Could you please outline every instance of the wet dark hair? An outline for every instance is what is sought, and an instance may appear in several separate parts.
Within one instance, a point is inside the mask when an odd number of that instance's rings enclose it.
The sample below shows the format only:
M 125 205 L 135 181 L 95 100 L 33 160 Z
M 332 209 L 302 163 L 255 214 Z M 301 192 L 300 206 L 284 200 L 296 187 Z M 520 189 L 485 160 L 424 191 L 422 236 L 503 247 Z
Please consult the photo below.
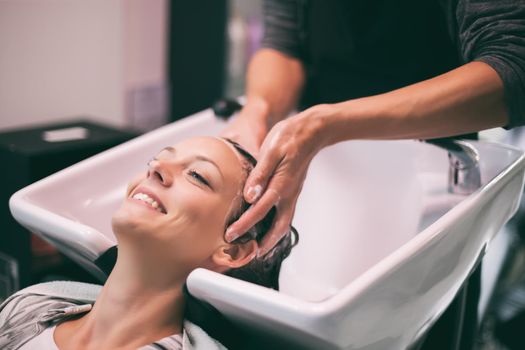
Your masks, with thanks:
M 251 336 L 227 319 L 216 309 L 212 305 L 191 296 L 185 284 L 184 291 L 186 301 L 185 318 L 204 329 L 210 336 L 218 340 L 229 349 L 245 349 Z M 285 235 L 268 254 L 259 258 L 255 258 L 245 266 L 227 271 L 226 275 L 277 290 L 279 289 L 279 275 L 282 262 L 290 254 L 291 250 L 298 242 L 298 233 L 292 226 L 290 232 Z M 264 218 L 257 223 L 244 234 L 231 243 L 243 244 L 251 240 L 255 240 L 260 243 L 273 226 L 277 208 L 273 207 Z M 257 163 L 254 157 L 237 143 L 228 139 L 224 139 L 229 142 L 246 161 L 245 168 L 247 177 Z M 250 206 L 242 197 L 239 207 L 233 210 L 225 228 L 237 220 Z
M 291 250 L 298 242 L 298 234 L 295 228 L 291 227 L 290 231 L 281 239 L 269 253 L 264 256 L 259 258 L 255 258 L 245 266 L 227 271 L 225 274 L 236 278 L 278 290 L 279 288 L 278 280 L 281 265 L 284 259 L 290 254 Z M 251 228 L 243 235 L 232 242 L 240 244 L 245 243 L 251 240 L 256 240 L 259 244 L 272 227 L 276 213 L 276 208 L 273 206 L 266 216 Z M 248 175 L 251 170 L 256 166 L 257 162 L 255 158 L 237 143 L 229 139 L 224 139 L 235 147 L 237 151 L 247 162 L 245 169 Z M 227 223 L 226 227 L 238 220 L 243 213 L 251 206 L 245 201 L 242 195 L 240 207 L 233 212 Z

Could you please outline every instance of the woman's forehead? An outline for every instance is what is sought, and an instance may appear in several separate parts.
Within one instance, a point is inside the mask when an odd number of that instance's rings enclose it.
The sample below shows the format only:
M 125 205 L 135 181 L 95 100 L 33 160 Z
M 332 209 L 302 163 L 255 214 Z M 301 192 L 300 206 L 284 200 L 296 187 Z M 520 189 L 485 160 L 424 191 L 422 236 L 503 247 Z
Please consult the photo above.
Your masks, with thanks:
M 242 167 L 243 161 L 242 156 L 238 154 L 233 145 L 229 144 L 226 140 L 217 137 L 205 136 L 193 137 L 182 141 L 172 146 L 174 149 L 175 153 L 179 153 L 182 156 L 195 157 L 206 157 L 216 163 L 223 173 L 232 171 L 237 172 L 242 171 Z

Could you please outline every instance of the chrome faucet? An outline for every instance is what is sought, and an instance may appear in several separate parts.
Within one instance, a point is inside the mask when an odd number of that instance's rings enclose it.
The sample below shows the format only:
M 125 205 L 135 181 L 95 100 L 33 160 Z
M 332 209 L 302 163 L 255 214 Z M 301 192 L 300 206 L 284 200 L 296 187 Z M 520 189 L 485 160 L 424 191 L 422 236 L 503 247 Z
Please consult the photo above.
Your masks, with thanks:
M 448 192 L 456 194 L 469 195 L 481 187 L 481 176 L 479 166 L 479 154 L 473 145 L 468 142 L 463 140 L 443 139 L 433 139 L 429 140 L 424 140 L 424 142 L 435 145 L 448 151 L 449 167 Z

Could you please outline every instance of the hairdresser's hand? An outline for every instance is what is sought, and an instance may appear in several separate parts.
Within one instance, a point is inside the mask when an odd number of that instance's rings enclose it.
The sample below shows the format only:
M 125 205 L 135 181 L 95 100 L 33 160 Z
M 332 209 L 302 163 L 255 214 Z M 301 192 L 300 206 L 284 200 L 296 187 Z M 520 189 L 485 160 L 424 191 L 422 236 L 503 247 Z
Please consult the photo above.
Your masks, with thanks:
M 314 107 L 291 117 L 279 122 L 270 130 L 261 147 L 257 166 L 252 171 L 246 183 L 244 190 L 245 199 L 250 203 L 254 203 L 251 208 L 244 213 L 239 220 L 231 225 L 226 233 L 226 240 L 231 241 L 243 234 L 266 215 L 274 205 L 278 210 L 271 230 L 264 239 L 259 248 L 258 257 L 266 254 L 283 236 L 289 232 L 297 201 L 311 160 L 323 146 L 322 126 L 323 122 L 318 116 L 318 108 Z
M 251 98 L 242 109 L 232 122 L 221 132 L 220 136 L 223 137 L 228 138 L 238 143 L 251 154 L 256 157 L 258 156 L 261 145 L 268 132 L 268 108 L 266 103 L 261 99 Z

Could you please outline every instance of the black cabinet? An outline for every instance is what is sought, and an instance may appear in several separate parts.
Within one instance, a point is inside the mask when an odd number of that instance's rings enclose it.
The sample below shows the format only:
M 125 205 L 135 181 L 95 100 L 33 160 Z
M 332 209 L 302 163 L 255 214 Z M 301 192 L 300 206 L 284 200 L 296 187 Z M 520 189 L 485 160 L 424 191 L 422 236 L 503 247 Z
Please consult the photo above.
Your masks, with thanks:
M 31 234 L 14 220 L 9 210 L 8 203 L 10 196 L 18 190 L 40 179 L 69 166 L 77 162 L 137 136 L 137 134 L 129 131 L 125 131 L 83 120 L 77 120 L 72 122 L 60 123 L 13 130 L 0 131 L 0 234 L 0 250 L 16 259 L 19 267 L 20 286 L 24 287 L 33 282 L 31 274 Z

